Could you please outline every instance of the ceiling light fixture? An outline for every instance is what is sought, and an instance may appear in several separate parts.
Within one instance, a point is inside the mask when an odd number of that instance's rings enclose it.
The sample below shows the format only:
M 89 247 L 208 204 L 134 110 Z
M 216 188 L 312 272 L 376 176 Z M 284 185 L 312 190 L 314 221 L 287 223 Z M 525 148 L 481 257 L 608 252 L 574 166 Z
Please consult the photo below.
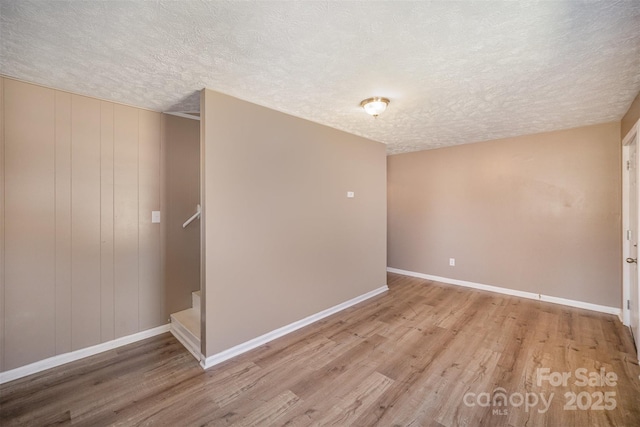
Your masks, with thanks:
M 375 118 L 380 114 L 385 111 L 386 108 L 390 101 L 386 98 L 380 97 L 372 97 L 361 101 L 360 105 L 367 113 L 371 115 Z

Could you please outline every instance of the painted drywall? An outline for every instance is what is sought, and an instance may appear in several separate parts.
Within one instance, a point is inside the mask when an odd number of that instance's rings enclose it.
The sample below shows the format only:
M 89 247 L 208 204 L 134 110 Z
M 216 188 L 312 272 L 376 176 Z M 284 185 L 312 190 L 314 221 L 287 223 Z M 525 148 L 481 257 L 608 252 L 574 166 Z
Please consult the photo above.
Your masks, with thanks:
M 202 103 L 204 166 L 202 187 L 204 192 L 205 266 L 205 300 L 206 322 L 204 354 L 210 356 L 221 351 L 385 285 L 386 279 L 386 162 L 384 145 L 205 89 Z M 348 190 L 355 192 L 355 199 L 346 198 Z
M 166 316 L 191 307 L 191 292 L 200 290 L 200 223 L 198 219 L 186 228 L 181 227 L 183 223 L 196 212 L 196 204 L 200 203 L 200 121 L 164 114 L 162 118 L 163 128 L 163 189 L 162 214 L 163 244 L 162 242 L 165 288 Z
M 5 335 L 4 321 L 5 315 L 4 309 L 5 305 L 5 256 L 4 245 L 5 237 L 4 229 L 5 219 L 4 211 L 5 188 L 4 181 L 5 172 L 4 149 L 5 145 L 4 140 L 4 78 L 0 77 L 0 372 L 4 371 Z
M 626 135 L 640 118 L 640 94 L 639 92 L 621 121 L 621 136 L 623 139 Z
M 53 356 L 122 337 L 166 323 L 161 277 L 160 224 L 151 224 L 151 210 L 160 210 L 160 174 L 161 114 L 34 85 L 3 77 L 2 114 L 4 129 L 2 142 L 4 191 L 2 195 L 4 264 L 2 280 L 3 364 L 1 369 L 5 371 Z
M 573 129 L 392 156 L 388 157 L 388 263 L 390 267 L 432 275 L 554 296 L 614 307 L 621 307 L 621 169 L 620 124 L 616 122 Z M 449 266 L 449 258 L 455 258 L 455 267 Z

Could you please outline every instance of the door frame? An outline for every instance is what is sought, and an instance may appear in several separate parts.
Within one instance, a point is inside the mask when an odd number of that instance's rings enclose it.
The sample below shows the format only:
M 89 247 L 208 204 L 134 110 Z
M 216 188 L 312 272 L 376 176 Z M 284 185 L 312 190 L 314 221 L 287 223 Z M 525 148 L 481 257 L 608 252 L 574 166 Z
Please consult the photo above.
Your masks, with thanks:
M 637 175 L 640 164 L 640 119 L 624 137 L 622 143 L 622 244 L 622 259 L 623 287 L 621 319 L 624 325 L 629 327 L 631 322 L 630 313 L 627 302 L 630 298 L 631 292 L 631 282 L 630 277 L 633 270 L 631 264 L 626 263 L 626 258 L 630 256 L 630 248 L 627 233 L 630 228 L 629 207 L 629 175 L 627 165 L 627 161 L 635 161 L 635 166 L 633 169 Z M 636 159 L 630 159 L 629 145 L 635 140 L 636 142 Z M 638 194 L 640 192 L 640 175 L 636 178 Z M 640 285 L 640 269 L 636 269 L 638 276 L 638 282 Z M 635 224 L 635 229 L 640 230 L 639 224 Z M 640 193 L 637 200 L 640 206 Z M 638 222 L 640 223 L 640 214 Z

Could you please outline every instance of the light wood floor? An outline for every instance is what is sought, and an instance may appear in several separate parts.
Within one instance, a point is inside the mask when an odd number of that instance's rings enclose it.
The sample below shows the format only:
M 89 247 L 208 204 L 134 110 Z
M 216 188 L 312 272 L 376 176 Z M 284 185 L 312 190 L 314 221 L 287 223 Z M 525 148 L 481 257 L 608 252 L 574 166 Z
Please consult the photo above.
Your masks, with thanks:
M 49 424 L 114 425 L 224 426 L 228 425 L 445 426 L 640 426 L 640 372 L 629 332 L 613 316 L 389 274 L 389 292 L 204 372 L 192 357 L 169 333 L 7 384 L 0 388 L 0 425 L 45 425 Z M 577 368 L 615 373 L 618 379 L 615 386 L 575 385 Z M 538 385 L 537 368 L 549 368 L 549 372 L 571 372 L 566 386 Z M 502 387 L 507 398 L 507 406 L 487 406 L 497 388 Z M 548 411 L 541 401 L 529 408 L 519 405 L 521 396 L 533 404 L 543 392 L 547 401 L 554 392 Z M 576 410 L 565 409 L 572 396 L 564 393 L 576 393 Z M 600 405 L 615 409 L 595 409 Z

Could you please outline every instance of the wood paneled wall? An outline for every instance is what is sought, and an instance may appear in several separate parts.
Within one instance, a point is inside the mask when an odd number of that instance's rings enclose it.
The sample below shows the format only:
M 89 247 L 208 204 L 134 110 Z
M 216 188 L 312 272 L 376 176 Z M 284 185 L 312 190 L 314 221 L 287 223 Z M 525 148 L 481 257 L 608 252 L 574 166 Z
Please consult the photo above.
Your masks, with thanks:
M 111 340 L 166 323 L 161 263 L 160 224 L 151 224 L 151 210 L 160 210 L 161 114 L 42 87 L 0 77 L 1 122 L 0 177 L 2 219 L 0 312 L 0 369 L 5 371 L 49 357 Z

